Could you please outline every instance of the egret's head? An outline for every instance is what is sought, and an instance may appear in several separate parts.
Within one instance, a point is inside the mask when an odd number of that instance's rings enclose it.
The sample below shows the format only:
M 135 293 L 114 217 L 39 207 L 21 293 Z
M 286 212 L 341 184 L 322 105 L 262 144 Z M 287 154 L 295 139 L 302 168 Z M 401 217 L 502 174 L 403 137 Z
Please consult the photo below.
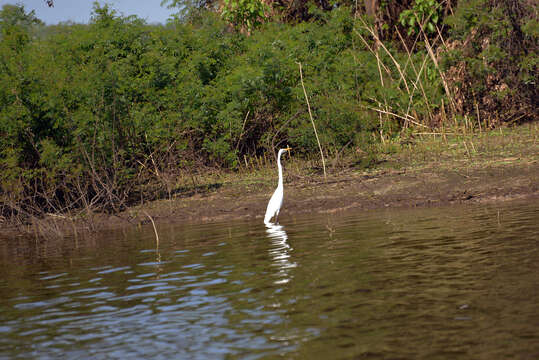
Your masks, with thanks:
M 280 149 L 278 153 L 278 157 L 279 157 L 283 154 L 288 151 L 290 157 L 290 152 L 291 148 L 287 146 L 288 147 Z

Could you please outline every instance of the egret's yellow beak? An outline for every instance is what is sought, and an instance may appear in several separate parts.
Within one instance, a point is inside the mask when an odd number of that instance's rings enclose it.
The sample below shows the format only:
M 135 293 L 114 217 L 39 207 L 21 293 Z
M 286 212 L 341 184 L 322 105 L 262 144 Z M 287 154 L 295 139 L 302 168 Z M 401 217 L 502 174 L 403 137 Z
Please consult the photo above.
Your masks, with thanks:
M 291 156 L 290 151 L 292 148 L 290 148 L 287 144 L 287 148 L 284 150 L 287 150 L 289 154 L 289 158 Z

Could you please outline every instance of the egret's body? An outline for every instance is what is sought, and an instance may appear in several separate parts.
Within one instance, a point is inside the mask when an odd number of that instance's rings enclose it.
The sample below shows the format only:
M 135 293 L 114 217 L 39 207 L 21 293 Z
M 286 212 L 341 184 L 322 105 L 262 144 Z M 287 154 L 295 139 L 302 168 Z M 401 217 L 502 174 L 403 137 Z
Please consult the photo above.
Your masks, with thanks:
M 282 205 L 284 196 L 283 181 L 282 169 L 281 162 L 281 155 L 285 152 L 291 149 L 287 147 L 286 149 L 280 149 L 278 153 L 277 159 L 278 171 L 278 185 L 269 202 L 267 208 L 264 219 L 264 224 L 269 224 L 271 219 L 275 216 L 275 222 L 277 222 L 278 215 Z

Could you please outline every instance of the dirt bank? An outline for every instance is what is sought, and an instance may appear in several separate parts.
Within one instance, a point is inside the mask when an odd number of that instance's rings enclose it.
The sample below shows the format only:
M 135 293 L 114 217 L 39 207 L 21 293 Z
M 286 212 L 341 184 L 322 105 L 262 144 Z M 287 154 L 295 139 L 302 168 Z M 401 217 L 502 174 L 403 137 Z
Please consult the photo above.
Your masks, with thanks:
M 446 140 L 422 141 L 379 158 L 379 162 L 374 169 L 360 170 L 352 165 L 331 170 L 326 180 L 320 173 L 306 167 L 301 168 L 290 159 L 285 160 L 285 199 L 280 215 L 281 222 L 285 223 L 288 216 L 307 213 L 331 213 L 351 209 L 373 209 L 387 207 L 433 206 L 466 203 L 481 203 L 519 199 L 539 199 L 539 168 L 538 125 L 534 124 L 505 132 L 488 133 L 481 136 L 473 135 L 453 142 Z M 262 220 L 267 203 L 276 185 L 276 171 L 272 166 L 261 172 L 252 171 L 206 182 L 206 186 L 181 193 L 169 200 L 159 200 L 132 207 L 122 213 L 110 215 L 93 213 L 80 215 L 75 219 L 64 215 L 52 214 L 29 225 L 18 226 L 0 226 L 0 237 L 27 236 L 57 236 L 68 235 L 74 232 L 91 232 L 150 224 L 152 218 L 156 224 L 217 221 L 244 219 Z
M 539 161 L 515 162 L 511 158 L 484 166 L 465 166 L 458 168 L 432 164 L 425 167 L 382 170 L 366 172 L 344 171 L 336 175 L 330 175 L 326 182 L 322 176 L 310 177 L 287 176 L 285 182 L 285 199 L 280 216 L 281 222 L 286 222 L 287 215 L 308 213 L 329 213 L 352 209 L 373 209 L 387 207 L 401 207 L 434 206 L 465 203 L 480 203 L 518 199 L 539 199 Z M 256 219 L 262 221 L 266 205 L 274 186 L 264 180 L 252 180 L 247 183 L 226 183 L 214 190 L 191 194 L 170 200 L 162 200 L 135 207 L 116 215 L 95 214 L 91 221 L 72 221 L 60 216 L 51 216 L 23 229 L 11 227 L 2 231 L 4 237 L 26 234 L 44 234 L 53 232 L 68 236 L 75 228 L 79 231 L 100 231 L 149 224 L 151 217 L 157 225 L 165 223 L 187 223 L 244 219 Z
M 383 170 L 360 173 L 350 171 L 328 177 L 327 182 L 320 176 L 314 180 L 289 176 L 285 184 L 285 199 L 279 219 L 285 222 L 287 215 L 305 213 L 321 213 L 336 212 L 348 209 L 372 209 L 386 207 L 401 207 L 432 206 L 470 202 L 488 202 L 524 198 L 539 198 L 539 165 L 538 161 L 513 163 L 509 159 L 483 167 L 468 167 L 457 169 L 434 165 L 417 169 Z M 274 188 L 262 183 L 226 184 L 213 192 L 167 201 L 156 202 L 144 209 L 158 222 L 182 222 L 219 221 L 230 219 L 258 219 L 262 220 L 267 202 Z M 140 209 L 131 209 L 131 217 L 140 217 Z M 149 222 L 143 217 L 137 221 Z

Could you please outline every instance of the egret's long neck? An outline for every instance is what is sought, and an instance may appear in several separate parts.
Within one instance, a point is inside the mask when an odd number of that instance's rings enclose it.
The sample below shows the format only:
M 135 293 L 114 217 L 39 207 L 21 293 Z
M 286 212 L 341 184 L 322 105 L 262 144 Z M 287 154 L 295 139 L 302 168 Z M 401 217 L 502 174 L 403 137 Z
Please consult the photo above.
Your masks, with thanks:
M 277 161 L 278 167 L 278 187 L 283 187 L 283 179 L 282 170 L 281 161 L 281 157 L 279 154 L 278 159 L 278 163 Z

